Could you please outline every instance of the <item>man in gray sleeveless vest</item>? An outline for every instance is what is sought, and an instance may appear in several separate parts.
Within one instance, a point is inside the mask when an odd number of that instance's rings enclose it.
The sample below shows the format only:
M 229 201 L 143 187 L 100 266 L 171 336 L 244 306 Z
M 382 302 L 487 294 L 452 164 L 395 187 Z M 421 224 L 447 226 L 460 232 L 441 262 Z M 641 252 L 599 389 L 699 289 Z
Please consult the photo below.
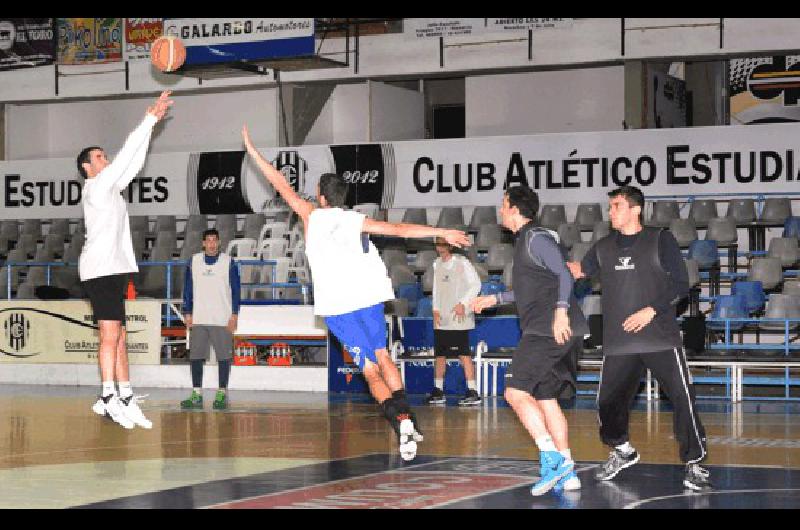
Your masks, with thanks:
M 706 435 L 696 409 L 694 391 L 676 316 L 676 304 L 689 293 L 688 276 L 678 243 L 670 232 L 656 227 L 643 227 L 641 222 L 644 199 L 642 192 L 634 186 L 625 186 L 609 193 L 609 216 L 613 230 L 593 246 L 580 263 L 568 263 L 575 278 L 600 274 L 602 290 L 604 355 L 597 400 L 599 411 L 600 435 L 603 442 L 613 448 L 607 462 L 596 472 L 596 478 L 603 481 L 612 479 L 623 469 L 637 463 L 640 455 L 630 444 L 628 431 L 630 409 L 645 369 L 649 369 L 669 398 L 674 408 L 674 432 L 679 444 L 681 460 L 687 464 L 683 483 L 686 488 L 696 491 L 711 489 L 709 472 L 698 464 L 706 457 Z
M 519 316 L 522 338 L 513 355 L 511 365 L 506 375 L 505 397 L 534 440 L 540 452 L 540 480 L 530 489 L 533 496 L 541 495 L 552 489 L 558 492 L 581 489 L 581 483 L 574 470 L 574 463 L 569 447 L 567 422 L 557 400 L 568 387 L 575 391 L 576 384 L 577 360 L 588 326 L 573 293 L 573 279 L 566 265 L 565 249 L 559 245 L 557 234 L 538 226 L 535 221 L 539 206 L 538 195 L 528 187 L 518 186 L 507 189 L 500 212 L 503 225 L 516 234 L 512 274 L 514 291 L 474 298 L 471 305 L 475 314 L 496 304 L 515 302 Z
M 233 348 L 233 333 L 237 326 L 240 303 L 240 280 L 237 268 L 228 254 L 219 251 L 219 232 L 215 229 L 204 230 L 202 243 L 204 251 L 193 255 L 185 273 L 183 310 L 187 329 L 191 329 L 190 360 L 193 389 L 192 395 L 180 403 L 183 409 L 203 408 L 202 390 L 203 368 L 210 355 L 210 349 L 213 345 L 218 365 L 219 385 L 212 407 L 219 410 L 227 408 L 227 389 L 231 367 Z

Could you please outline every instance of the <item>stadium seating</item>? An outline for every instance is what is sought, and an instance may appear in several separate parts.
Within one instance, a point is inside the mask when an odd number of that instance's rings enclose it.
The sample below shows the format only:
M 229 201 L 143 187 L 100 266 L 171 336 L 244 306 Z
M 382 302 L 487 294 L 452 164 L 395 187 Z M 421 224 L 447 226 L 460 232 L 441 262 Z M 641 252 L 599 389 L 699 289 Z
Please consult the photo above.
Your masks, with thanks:
M 563 223 L 559 226 L 557 231 L 561 245 L 568 249 L 572 248 L 573 245 L 582 241 L 581 236 L 581 229 L 579 225 L 575 223 Z
M 737 198 L 730 200 L 727 211 L 725 216 L 734 219 L 737 225 L 749 223 L 756 220 L 755 200 L 750 198 Z
M 498 218 L 496 208 L 493 206 L 476 206 L 473 211 L 469 225 L 469 230 L 477 230 L 482 226 L 488 224 L 498 224 Z
M 693 200 L 690 205 L 688 217 L 690 219 L 694 222 L 695 226 L 699 228 L 706 228 L 710 220 L 718 217 L 717 203 L 713 200 Z
M 567 222 L 566 215 L 565 206 L 560 204 L 556 205 L 550 204 L 541 205 L 538 224 L 543 227 L 551 229 L 555 231 L 562 224 Z
M 698 239 L 697 229 L 696 228 L 693 219 L 675 218 L 670 221 L 669 225 L 669 229 L 677 241 L 680 247 L 684 248 L 688 247 L 690 243 Z
M 583 230 L 591 230 L 599 222 L 603 221 L 602 212 L 602 206 L 598 203 L 580 203 L 577 207 L 574 222 Z
M 651 226 L 665 227 L 669 227 L 672 220 L 680 218 L 678 203 L 674 200 L 661 200 L 652 202 L 652 214 L 647 224 Z
M 789 198 L 783 197 L 771 197 L 765 199 L 759 220 L 763 222 L 772 223 L 784 223 L 786 219 L 792 216 L 791 202 Z

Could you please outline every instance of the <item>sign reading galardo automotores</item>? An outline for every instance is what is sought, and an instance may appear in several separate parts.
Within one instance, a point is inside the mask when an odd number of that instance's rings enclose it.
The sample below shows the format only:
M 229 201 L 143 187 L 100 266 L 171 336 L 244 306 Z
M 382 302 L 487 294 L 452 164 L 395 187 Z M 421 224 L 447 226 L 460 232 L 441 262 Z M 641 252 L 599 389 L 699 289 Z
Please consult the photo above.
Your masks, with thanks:
M 91 305 L 84 300 L 56 301 L 1 300 L 0 305 L 0 362 L 17 363 L 97 363 L 98 339 L 97 326 L 93 323 Z M 130 364 L 160 364 L 160 305 L 159 301 L 137 300 L 126 302 L 127 350 Z

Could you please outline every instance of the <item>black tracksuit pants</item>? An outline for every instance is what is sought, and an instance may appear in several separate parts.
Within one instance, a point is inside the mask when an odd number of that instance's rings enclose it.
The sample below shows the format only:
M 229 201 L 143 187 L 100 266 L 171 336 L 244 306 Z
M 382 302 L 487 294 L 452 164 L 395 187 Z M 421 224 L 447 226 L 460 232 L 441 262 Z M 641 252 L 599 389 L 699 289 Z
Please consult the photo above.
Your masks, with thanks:
M 599 410 L 600 436 L 604 444 L 614 447 L 629 441 L 629 422 L 630 410 L 646 368 L 650 369 L 651 373 L 672 403 L 674 411 L 674 433 L 679 445 L 680 457 L 683 462 L 694 463 L 701 461 L 706 455 L 706 435 L 696 409 L 694 391 L 683 348 L 676 348 L 672 350 L 639 354 L 617 355 L 606 355 L 603 361 L 597 401 Z

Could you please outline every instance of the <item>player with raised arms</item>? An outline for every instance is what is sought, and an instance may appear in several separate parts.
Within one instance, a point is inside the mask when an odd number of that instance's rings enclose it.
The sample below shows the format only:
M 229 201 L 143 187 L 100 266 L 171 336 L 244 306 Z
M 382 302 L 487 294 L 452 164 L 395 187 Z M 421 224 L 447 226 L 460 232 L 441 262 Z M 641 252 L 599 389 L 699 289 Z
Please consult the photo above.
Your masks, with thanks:
M 383 302 L 396 298 L 384 263 L 367 235 L 372 234 L 409 238 L 441 237 L 453 246 L 464 247 L 471 243 L 463 231 L 411 224 L 385 222 L 374 220 L 357 211 L 344 209 L 349 184 L 336 174 L 326 173 L 320 176 L 317 192 L 318 207 L 300 197 L 283 175 L 264 158 L 253 145 L 245 125 L 242 134 L 246 149 L 268 181 L 303 222 L 305 233 L 305 247 L 313 283 L 314 313 L 324 317 L 329 330 L 341 341 L 365 376 L 370 392 L 380 405 L 384 415 L 399 437 L 401 458 L 411 461 L 416 455 L 417 445 L 423 438 L 407 400 L 400 375 L 388 352 Z

